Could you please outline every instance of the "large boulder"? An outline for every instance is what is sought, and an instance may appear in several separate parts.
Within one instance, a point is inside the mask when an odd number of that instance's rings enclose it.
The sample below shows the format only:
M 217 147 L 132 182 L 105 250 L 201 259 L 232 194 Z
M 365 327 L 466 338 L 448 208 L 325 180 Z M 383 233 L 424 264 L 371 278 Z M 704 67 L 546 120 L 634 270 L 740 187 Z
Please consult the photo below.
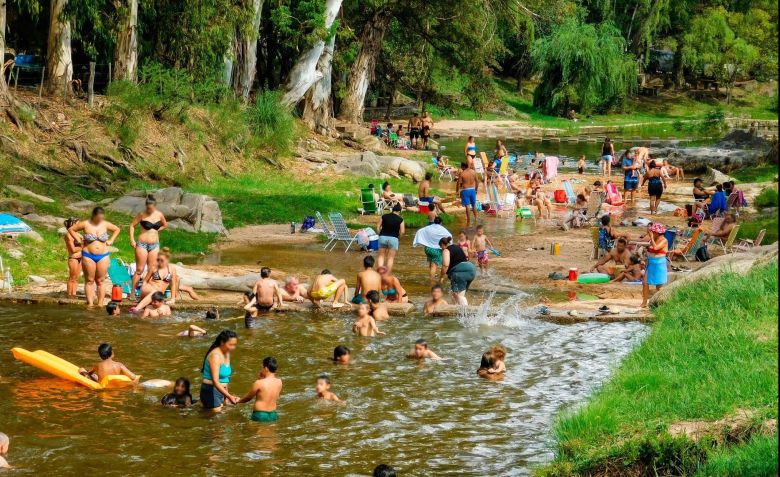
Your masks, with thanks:
M 145 199 L 143 196 L 127 195 L 117 199 L 108 206 L 109 211 L 110 210 L 128 215 L 134 216 L 144 210 L 145 206 Z
M 48 203 L 53 203 L 56 201 L 49 197 L 37 194 L 25 188 L 19 186 L 13 185 L 6 185 L 5 187 L 9 190 L 19 195 L 37 200 L 41 202 Z
M 391 175 L 396 175 L 408 178 L 415 182 L 421 182 L 424 178 L 425 172 L 425 168 L 420 162 L 413 160 L 397 156 L 379 156 L 378 160 L 381 166 L 382 171 Z
M 180 187 L 172 187 L 153 191 L 134 191 L 113 201 L 108 207 L 110 210 L 134 216 L 144 210 L 147 194 L 155 197 L 158 209 L 165 215 L 171 229 L 177 229 L 196 232 L 223 233 L 226 231 L 222 221 L 221 211 L 217 202 L 208 196 L 202 194 L 184 193 Z
M 749 166 L 754 166 L 767 160 L 772 150 L 772 143 L 765 139 L 756 137 L 745 131 L 734 130 L 713 146 L 686 147 L 679 148 L 675 146 L 659 147 L 650 148 L 650 156 L 667 158 L 674 165 L 682 168 L 687 171 L 696 172 L 705 172 L 709 167 L 728 172 Z
M 368 151 L 366 152 L 342 155 L 337 157 L 335 167 L 338 172 L 346 172 L 354 175 L 376 177 L 380 171 L 380 165 L 375 154 L 372 152 Z
M 2 198 L 0 201 L 0 211 L 5 212 L 9 212 L 13 214 L 23 215 L 30 214 L 34 211 L 34 206 L 32 203 L 16 199 L 10 198 Z

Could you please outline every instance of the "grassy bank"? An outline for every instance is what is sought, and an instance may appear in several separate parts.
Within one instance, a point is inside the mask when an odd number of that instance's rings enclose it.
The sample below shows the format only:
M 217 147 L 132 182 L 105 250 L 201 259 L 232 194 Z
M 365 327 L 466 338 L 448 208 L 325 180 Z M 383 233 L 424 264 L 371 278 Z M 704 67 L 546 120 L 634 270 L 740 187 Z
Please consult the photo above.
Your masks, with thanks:
M 778 380 L 778 266 L 776 260 L 743 276 L 727 273 L 682 288 L 672 299 L 655 310 L 656 319 L 651 334 L 620 366 L 611 380 L 581 408 L 564 413 L 555 427 L 556 457 L 553 463 L 537 472 L 541 476 L 595 475 L 777 475 L 777 430 L 772 436 L 758 433 L 762 420 L 777 418 Z M 739 408 L 753 412 L 755 416 L 741 434 L 719 435 L 724 429 L 715 429 L 713 435 L 695 442 L 682 438 L 673 438 L 666 432 L 671 424 L 683 421 L 714 421 L 732 416 Z

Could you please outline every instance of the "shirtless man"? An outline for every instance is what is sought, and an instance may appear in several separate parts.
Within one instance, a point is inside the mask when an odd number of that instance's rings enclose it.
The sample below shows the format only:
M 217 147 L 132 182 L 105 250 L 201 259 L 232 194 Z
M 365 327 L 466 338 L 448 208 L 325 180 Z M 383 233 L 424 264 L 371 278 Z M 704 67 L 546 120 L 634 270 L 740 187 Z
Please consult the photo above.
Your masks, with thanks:
M 427 150 L 428 146 L 428 142 L 430 138 L 434 123 L 430 115 L 427 111 L 423 111 L 423 116 L 421 121 L 422 125 L 422 129 L 421 129 L 423 144 L 423 148 Z
M 369 312 L 369 305 L 365 303 L 361 303 L 358 308 L 357 313 L 358 318 L 352 328 L 352 332 L 357 334 L 358 336 L 367 337 L 373 337 L 377 335 L 385 335 L 385 333 L 379 330 L 374 319 Z
M 108 343 L 102 343 L 98 348 L 98 353 L 102 361 L 94 366 L 88 373 L 85 368 L 80 368 L 78 372 L 83 375 L 97 382 L 109 375 L 122 375 L 126 376 L 135 382 L 140 378 L 129 370 L 121 363 L 114 361 L 114 354 L 112 346 Z
M 365 303 L 366 295 L 371 291 L 376 291 L 381 294 L 382 286 L 381 287 L 382 282 L 381 275 L 375 270 L 373 268 L 375 261 L 373 256 L 369 255 L 364 258 L 363 262 L 364 270 L 358 273 L 356 282 L 355 295 L 352 301 L 354 304 Z
M 264 266 L 261 270 L 261 278 L 255 284 L 253 290 L 255 297 L 244 309 L 248 309 L 253 306 L 260 311 L 269 311 L 277 304 L 281 306 L 283 299 L 282 293 L 276 281 L 270 278 L 271 273 L 271 269 Z
M 263 366 L 257 375 L 257 379 L 248 393 L 237 402 L 240 403 L 245 403 L 255 399 L 251 420 L 259 422 L 273 422 L 278 420 L 277 405 L 277 401 L 280 395 L 283 385 L 282 380 L 276 377 L 276 372 L 278 368 L 277 361 L 274 357 L 266 357 L 263 361 Z
M 418 188 L 418 193 L 419 201 L 428 203 L 431 207 L 431 210 L 437 210 L 442 213 L 445 212 L 440 198 L 436 197 L 431 194 L 431 183 L 432 175 L 430 172 L 426 172 L 424 180 L 420 184 Z
M 311 291 L 308 296 L 314 306 L 320 308 L 321 302 L 333 296 L 334 298 L 332 308 L 341 308 L 347 304 L 346 297 L 347 286 L 345 279 L 337 279 L 328 269 L 324 269 L 315 279 L 311 287 Z M 338 298 L 342 299 L 341 303 Z
M 301 284 L 296 276 L 288 276 L 282 289 L 282 297 L 284 301 L 287 301 L 301 303 L 309 298 L 307 287 Z
M 409 133 L 409 137 L 413 148 L 417 148 L 418 142 L 421 136 L 421 131 L 422 121 L 417 112 L 415 112 L 412 118 L 409 119 L 407 126 Z
M 427 358 L 434 360 L 441 360 L 442 358 L 432 351 L 428 347 L 427 341 L 423 339 L 419 339 L 415 341 L 415 345 L 408 355 L 409 358 L 421 360 Z
M 443 290 L 441 285 L 434 285 L 431 289 L 431 300 L 425 303 L 424 308 L 424 312 L 427 316 L 431 314 L 441 305 L 445 305 L 449 304 L 443 299 Z
M 461 170 L 456 185 L 456 192 L 461 198 L 461 202 L 465 209 L 467 222 L 466 227 L 470 226 L 469 208 L 471 208 L 474 218 L 475 224 L 477 220 L 477 211 L 476 207 L 478 186 L 478 182 L 475 170 L 470 169 L 466 163 L 461 163 Z
M 172 312 L 170 306 L 165 303 L 165 295 L 160 292 L 154 292 L 151 297 L 151 303 L 145 307 L 141 318 L 155 318 L 167 316 L 171 316 Z
M 375 320 L 385 320 L 390 318 L 387 308 L 385 304 L 380 302 L 380 297 L 379 293 L 375 291 L 372 291 L 367 294 L 367 298 L 371 313 L 371 314 Z
M 607 266 L 607 262 L 614 261 L 615 265 L 621 265 L 628 267 L 632 264 L 630 259 L 631 255 L 627 247 L 627 240 L 623 237 L 617 238 L 616 245 L 608 253 L 601 257 L 591 270 L 591 272 L 595 271 L 602 273 L 610 274 Z

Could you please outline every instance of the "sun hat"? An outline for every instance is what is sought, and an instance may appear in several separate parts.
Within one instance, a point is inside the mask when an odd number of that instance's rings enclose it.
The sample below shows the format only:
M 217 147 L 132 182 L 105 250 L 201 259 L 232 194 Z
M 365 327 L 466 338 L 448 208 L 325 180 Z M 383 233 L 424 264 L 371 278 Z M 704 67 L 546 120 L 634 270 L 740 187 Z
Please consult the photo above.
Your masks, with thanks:
M 664 234 L 666 231 L 666 229 L 664 225 L 658 222 L 651 224 L 649 230 L 652 232 L 660 234 Z

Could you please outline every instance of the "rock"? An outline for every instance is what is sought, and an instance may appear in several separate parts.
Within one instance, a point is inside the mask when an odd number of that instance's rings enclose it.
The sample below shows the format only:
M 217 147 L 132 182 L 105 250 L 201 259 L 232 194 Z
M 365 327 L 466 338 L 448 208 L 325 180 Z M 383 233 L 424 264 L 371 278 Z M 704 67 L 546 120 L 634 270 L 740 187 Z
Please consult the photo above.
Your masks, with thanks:
M 167 219 L 188 218 L 192 216 L 193 210 L 185 205 L 168 203 L 158 203 L 158 210 L 164 214 Z
M 10 198 L 2 198 L 0 201 L 0 211 L 9 212 L 13 214 L 17 214 L 24 215 L 32 213 L 34 210 L 34 205 L 28 202 L 16 199 Z
M 734 180 L 735 179 L 717 170 L 712 168 L 708 168 L 706 173 L 702 177 L 704 184 L 708 186 L 708 185 L 716 182 L 721 184 L 725 182 Z
M 222 220 L 221 211 L 217 202 L 210 199 L 204 202 L 201 213 L 198 230 L 202 232 L 223 233 L 225 230 Z
M 176 187 L 168 187 L 170 188 L 161 189 L 149 194 L 154 196 L 158 203 L 175 204 L 180 203 L 183 192 L 182 188 Z
M 43 284 L 41 283 L 46 283 L 47 280 L 45 278 L 35 275 L 29 275 L 27 278 L 29 282 L 34 283 Z
M 26 237 L 36 242 L 43 242 L 44 240 L 42 236 L 37 232 L 33 230 L 31 230 L 24 233 L 20 234 L 20 236 Z
M 678 148 L 673 146 L 667 147 L 650 148 L 650 154 L 654 157 L 666 157 L 673 165 L 681 167 L 687 171 L 698 172 L 706 171 L 708 167 L 728 172 L 747 166 L 751 166 L 764 162 L 772 151 L 772 143 L 762 138 L 758 138 L 744 131 L 734 130 L 713 146 L 691 147 Z
M 183 230 L 189 232 L 194 232 L 196 231 L 192 224 L 189 223 L 184 220 L 180 219 L 168 220 L 168 228 L 172 230 Z
M 110 204 L 107 208 L 112 211 L 119 212 L 127 215 L 134 216 L 144 210 L 145 206 L 145 198 L 131 195 L 127 195 L 119 198 Z
M 23 216 L 22 219 L 26 222 L 30 222 L 37 223 L 49 226 L 60 226 L 64 223 L 65 219 L 64 218 L 48 215 L 40 215 L 32 213 Z
M 221 274 L 210 272 L 190 269 L 176 264 L 176 270 L 182 284 L 191 286 L 195 288 L 202 289 L 220 290 L 244 292 L 251 289 L 258 278 L 259 274 L 255 273 L 236 276 L 226 276 Z
M 57 229 L 57 232 L 58 234 L 63 236 L 68 233 L 67 229 L 65 227 L 61 227 Z
M 73 203 L 66 206 L 68 209 L 80 211 L 84 211 L 91 210 L 98 204 L 89 200 L 84 200 Z
M 171 228 L 195 232 L 225 233 L 225 229 L 222 220 L 221 211 L 218 203 L 206 195 L 191 193 L 184 193 L 181 188 L 174 187 L 148 192 L 155 197 L 158 209 L 165 215 Z M 120 212 L 129 215 L 135 215 L 145 209 L 146 193 L 131 192 L 130 194 L 117 199 L 108 206 L 109 210 Z
M 21 260 L 24 256 L 24 254 L 21 250 L 17 249 L 11 249 L 6 253 L 12 258 L 17 260 Z
M 112 198 L 105 198 L 101 200 L 100 199 L 99 204 L 103 205 L 107 205 L 114 201 L 116 199 Z
M 399 163 L 398 169 L 398 173 L 403 176 L 407 177 L 411 179 L 415 182 L 420 182 L 424 180 L 425 173 L 425 169 L 419 162 L 411 160 L 404 160 Z
M 41 195 L 35 193 L 25 188 L 19 186 L 11 185 L 6 185 L 6 188 L 17 194 L 37 200 L 41 202 L 48 203 L 54 203 L 55 201 L 54 199 Z

